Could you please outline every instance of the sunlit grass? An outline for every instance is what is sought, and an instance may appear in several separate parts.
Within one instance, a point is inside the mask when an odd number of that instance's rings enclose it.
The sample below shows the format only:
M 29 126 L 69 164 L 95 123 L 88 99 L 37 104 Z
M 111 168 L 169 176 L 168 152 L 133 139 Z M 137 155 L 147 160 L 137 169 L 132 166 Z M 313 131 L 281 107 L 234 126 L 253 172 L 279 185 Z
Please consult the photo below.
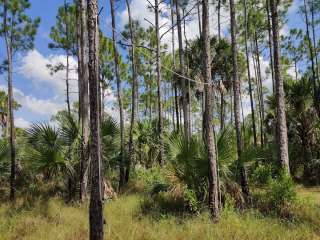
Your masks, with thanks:
M 212 223 L 205 212 L 197 216 L 176 217 L 168 214 L 155 218 L 150 215 L 142 214 L 140 206 L 143 199 L 143 194 L 129 194 L 131 195 L 119 197 L 119 199 L 105 204 L 105 211 L 106 223 L 105 233 L 106 239 L 121 240 L 150 240 L 155 239 L 159 240 L 176 239 L 180 240 L 191 239 L 199 240 L 214 239 L 243 239 L 248 240 L 252 239 L 257 240 L 277 239 L 281 240 L 292 239 L 320 239 L 316 229 L 311 223 L 305 222 L 298 222 L 292 223 L 274 218 L 261 216 L 258 212 L 250 211 L 240 214 L 232 210 L 225 210 L 222 214 L 220 221 L 216 224 Z M 74 240 L 88 239 L 88 222 L 87 203 L 82 206 L 76 205 L 68 205 L 58 199 L 54 198 L 49 200 L 44 199 L 33 202 L 31 206 L 19 204 L 13 207 L 6 203 L 0 206 L 0 239 L 8 240 L 12 239 L 49 240 Z

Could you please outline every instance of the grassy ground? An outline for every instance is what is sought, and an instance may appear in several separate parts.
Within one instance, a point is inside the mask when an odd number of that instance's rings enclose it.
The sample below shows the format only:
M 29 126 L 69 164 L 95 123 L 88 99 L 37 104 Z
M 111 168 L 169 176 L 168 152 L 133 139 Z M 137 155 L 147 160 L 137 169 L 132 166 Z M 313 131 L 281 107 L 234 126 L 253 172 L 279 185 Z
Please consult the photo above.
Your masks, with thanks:
M 273 239 L 285 240 L 302 239 L 320 239 L 320 234 L 312 224 L 302 223 L 290 223 L 274 218 L 266 217 L 254 212 L 248 212 L 240 214 L 232 210 L 225 210 L 222 215 L 220 222 L 216 224 L 211 223 L 206 212 L 198 216 L 194 216 L 176 217 L 172 215 L 159 215 L 156 219 L 155 216 L 142 214 L 140 208 L 143 198 L 142 194 L 131 194 L 105 204 L 105 214 L 107 222 L 105 230 L 106 239 L 121 240 L 150 240 L 154 239 L 159 240 L 175 239 L 179 240 L 192 239 L 198 240 L 215 239 L 243 239 L 248 240 L 252 239 L 256 240 Z M 58 199 L 39 199 L 30 205 L 17 204 L 14 208 L 7 204 L 1 204 L 0 209 L 0 239 L 7 240 L 14 239 L 47 240 L 74 240 L 88 239 L 88 222 L 87 205 L 80 206 L 74 205 L 67 205 Z M 301 195 L 306 196 L 319 203 L 320 195 L 320 189 L 307 189 L 299 187 L 298 191 Z

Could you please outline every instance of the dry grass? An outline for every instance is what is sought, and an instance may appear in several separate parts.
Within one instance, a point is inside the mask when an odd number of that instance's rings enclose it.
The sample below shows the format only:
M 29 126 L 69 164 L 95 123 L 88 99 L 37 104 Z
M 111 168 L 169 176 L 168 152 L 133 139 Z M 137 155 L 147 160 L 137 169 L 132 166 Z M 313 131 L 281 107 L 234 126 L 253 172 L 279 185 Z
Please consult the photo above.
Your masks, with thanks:
M 142 194 L 132 194 L 130 195 L 121 197 L 117 200 L 105 204 L 105 214 L 107 222 L 105 230 L 106 239 L 119 240 L 161 240 L 174 239 L 181 240 L 192 239 L 197 240 L 222 239 L 269 240 L 320 239 L 320 235 L 318 235 L 316 230 L 308 223 L 293 223 L 283 222 L 274 218 L 264 217 L 257 213 L 253 212 L 248 212 L 241 215 L 232 210 L 225 210 L 219 223 L 215 224 L 210 221 L 207 212 L 198 216 L 181 218 L 169 215 L 160 216 L 156 219 L 148 215 L 142 215 L 140 207 L 142 199 Z M 30 206 L 24 206 L 21 202 L 14 207 L 4 203 L 0 207 L 0 240 L 18 240 L 22 239 L 31 240 L 74 240 L 88 239 L 88 222 L 87 205 L 80 206 L 76 205 L 67 205 L 59 199 L 39 199 Z M 318 198 L 319 196 L 314 196 L 312 191 L 310 195 Z

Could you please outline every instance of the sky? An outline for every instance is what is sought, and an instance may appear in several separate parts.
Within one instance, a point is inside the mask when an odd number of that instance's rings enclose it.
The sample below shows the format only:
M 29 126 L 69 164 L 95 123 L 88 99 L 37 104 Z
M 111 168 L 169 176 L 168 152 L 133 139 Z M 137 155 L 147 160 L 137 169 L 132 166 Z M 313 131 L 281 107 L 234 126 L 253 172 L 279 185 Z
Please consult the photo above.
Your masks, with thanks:
M 14 63 L 14 74 L 13 83 L 15 100 L 19 102 L 22 106 L 19 110 L 15 112 L 15 122 L 17 126 L 25 128 L 34 122 L 42 122 L 50 120 L 53 114 L 62 109 L 66 109 L 65 96 L 65 73 L 62 72 L 52 75 L 46 65 L 66 62 L 66 55 L 61 51 L 48 49 L 50 28 L 55 24 L 55 19 L 58 7 L 63 5 L 64 0 L 30 0 L 31 6 L 27 13 L 31 18 L 40 17 L 41 21 L 35 41 L 35 48 L 27 52 L 15 56 Z M 146 28 L 151 25 L 145 19 L 154 22 L 153 13 L 146 10 L 147 0 L 131 0 L 131 7 L 133 18 L 139 21 L 142 26 Z M 101 28 L 109 37 L 111 32 L 111 25 L 109 0 L 99 1 L 99 6 L 102 10 L 100 17 Z M 288 14 L 288 23 L 282 28 L 282 34 L 286 34 L 292 26 L 299 27 L 303 22 L 302 18 L 296 13 L 301 0 L 295 0 Z M 126 8 L 123 0 L 116 5 L 117 28 L 122 30 L 128 19 Z M 198 25 L 196 18 L 187 22 L 186 31 L 188 39 L 192 39 L 198 36 Z M 164 2 L 161 7 L 163 12 L 160 18 L 160 24 L 166 26 L 160 31 L 164 32 L 169 25 L 170 17 L 169 8 Z M 112 115 L 116 114 L 114 109 L 111 106 L 115 99 L 114 91 L 110 89 L 106 98 L 106 111 Z M 71 72 L 71 95 L 72 101 L 77 101 L 77 75 L 75 71 Z M 210 14 L 211 34 L 217 33 L 217 23 L 216 14 Z M 224 11 L 222 15 L 223 30 L 227 33 L 229 19 L 228 12 Z M 3 39 L 0 39 L 0 61 L 4 60 L 6 55 L 4 43 Z M 0 76 L 0 89 L 6 90 L 7 83 L 6 78 L 6 73 Z M 161 41 L 171 46 L 171 34 L 167 34 Z M 271 86 L 271 77 L 264 75 L 264 83 L 269 89 Z M 244 102 L 245 114 L 249 113 L 249 107 L 248 98 L 244 97 Z M 268 61 L 262 57 L 262 72 L 268 67 Z M 72 69 L 76 68 L 77 63 L 76 59 L 71 59 Z M 118 33 L 118 38 L 122 37 Z

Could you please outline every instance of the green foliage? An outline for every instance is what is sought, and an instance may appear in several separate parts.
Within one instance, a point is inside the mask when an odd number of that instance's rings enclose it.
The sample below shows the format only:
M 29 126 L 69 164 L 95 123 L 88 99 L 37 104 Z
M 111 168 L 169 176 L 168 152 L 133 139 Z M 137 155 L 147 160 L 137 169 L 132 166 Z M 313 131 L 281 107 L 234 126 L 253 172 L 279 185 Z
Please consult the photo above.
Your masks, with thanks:
M 71 170 L 70 162 L 68 162 L 64 155 L 64 151 L 61 138 L 60 137 L 60 131 L 53 127 L 48 124 L 33 124 L 26 132 L 27 143 L 25 155 L 25 159 L 29 163 L 31 168 L 34 169 L 34 173 L 42 173 L 45 180 L 50 180 L 54 176 L 61 174 L 63 172 Z
M 58 12 L 56 18 L 56 25 L 51 28 L 50 37 L 53 42 L 49 44 L 49 48 L 54 49 L 62 49 L 70 52 L 72 55 L 76 55 L 77 51 L 77 45 L 76 47 L 77 41 L 76 39 L 77 35 L 76 24 L 77 26 L 76 19 L 76 8 L 75 4 L 67 4 L 59 7 Z
M 6 141 L 2 139 L 0 142 L 0 182 L 8 177 L 10 170 L 10 164 L 8 160 L 9 160 L 8 156 L 9 152 L 9 147 L 7 141 Z
M 273 167 L 270 165 L 265 165 L 259 164 L 253 171 L 251 175 L 251 179 L 253 183 L 258 184 L 267 184 L 270 178 L 270 176 L 272 176 L 274 172 Z
M 270 178 L 266 186 L 266 190 L 263 192 L 256 195 L 256 203 L 259 209 L 265 213 L 274 214 L 284 217 L 291 217 L 291 213 L 290 210 L 292 206 L 296 203 L 297 197 L 293 180 L 288 174 L 282 172 L 278 177 L 274 179 Z
M 159 167 L 155 167 L 148 169 L 142 168 L 144 167 L 140 167 L 135 169 L 132 176 L 132 181 L 136 181 L 144 184 L 145 188 L 145 190 L 156 193 L 157 192 L 155 188 L 157 188 L 157 184 L 160 188 L 161 185 L 166 183 L 165 171 Z
M 11 0 L 7 2 L 7 24 L 5 27 L 3 21 L 1 21 L 0 26 L 0 36 L 4 36 L 4 33 L 7 32 L 9 38 L 12 39 L 11 45 L 14 53 L 22 51 L 26 51 L 32 49 L 34 46 L 34 40 L 36 33 L 38 27 L 40 23 L 40 18 L 31 19 L 25 12 L 31 7 L 29 0 Z M 3 6 L 5 0 L 0 0 L 0 5 Z M 0 15 L 3 19 L 3 7 L 1 13 L 0 11 Z

